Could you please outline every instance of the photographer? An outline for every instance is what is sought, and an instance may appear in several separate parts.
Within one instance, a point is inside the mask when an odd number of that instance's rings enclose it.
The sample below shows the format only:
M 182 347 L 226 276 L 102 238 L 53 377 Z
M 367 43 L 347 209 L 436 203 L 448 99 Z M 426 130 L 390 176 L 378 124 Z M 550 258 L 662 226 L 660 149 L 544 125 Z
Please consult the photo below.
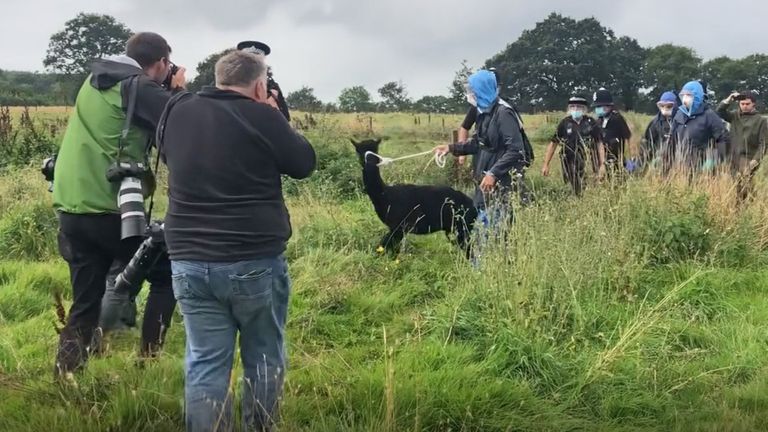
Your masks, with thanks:
M 185 417 L 188 431 L 231 430 L 231 404 L 228 393 L 238 330 L 244 374 L 243 415 L 247 430 L 270 430 L 269 423 L 275 420 L 286 367 L 284 338 L 290 287 L 287 263 L 284 254 L 291 231 L 290 218 L 282 196 L 281 174 L 299 179 L 308 177 L 316 166 L 315 152 L 309 143 L 293 130 L 278 110 L 274 98 L 268 98 L 266 68 L 262 58 L 243 51 L 233 51 L 219 59 L 215 67 L 216 87 L 207 86 L 195 94 L 186 92 L 174 97 L 166 107 L 158 132 L 158 146 L 169 173 L 169 205 L 165 223 L 165 235 L 173 271 L 173 289 L 183 315 L 186 334 L 185 389 Z
M 272 98 L 276 101 L 278 109 L 289 122 L 291 120 L 289 108 L 279 85 L 274 79 L 272 75 L 271 67 L 267 66 L 267 83 L 268 97 Z M 266 58 L 264 58 L 270 54 L 271 49 L 267 44 L 256 41 L 242 41 L 237 46 L 237 50 L 246 51 L 262 58 L 266 64 Z
M 143 239 L 143 227 L 135 222 L 144 224 L 143 201 L 154 189 L 152 176 L 147 164 L 149 145 L 163 108 L 172 94 L 160 85 L 170 81 L 170 88 L 180 88 L 184 82 L 184 68 L 171 77 L 170 48 L 164 38 L 154 33 L 137 33 L 127 41 L 125 55 L 96 60 L 87 79 L 80 90 L 57 156 L 53 181 L 53 204 L 59 216 L 58 244 L 61 255 L 69 264 L 73 296 L 67 324 L 61 333 L 56 358 L 55 377 L 70 373 L 85 365 L 95 329 L 98 323 L 107 276 L 111 267 L 120 268 L 128 262 Z M 172 295 L 159 293 L 170 293 L 168 274 L 154 282 L 148 312 L 153 309 L 155 316 L 145 315 L 145 320 L 154 323 L 169 318 L 175 306 Z M 143 344 L 158 340 L 159 336 L 145 334 Z

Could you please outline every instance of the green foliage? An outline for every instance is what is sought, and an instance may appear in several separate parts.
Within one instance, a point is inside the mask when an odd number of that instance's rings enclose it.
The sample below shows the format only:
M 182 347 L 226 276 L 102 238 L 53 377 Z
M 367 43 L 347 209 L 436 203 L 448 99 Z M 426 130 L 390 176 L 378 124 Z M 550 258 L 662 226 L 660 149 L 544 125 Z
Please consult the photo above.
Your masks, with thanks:
M 649 255 L 651 263 L 658 265 L 668 264 L 702 257 L 710 251 L 712 240 L 710 225 L 707 208 L 707 198 L 703 194 L 692 200 L 679 200 L 674 197 L 667 197 L 657 206 L 647 204 L 637 213 L 640 218 L 635 221 L 638 232 L 638 245 Z
M 54 257 L 57 250 L 56 229 L 58 224 L 54 212 L 48 202 L 19 205 L 8 210 L 0 222 L 0 259 L 13 260 L 42 260 Z
M 67 74 L 81 74 L 88 72 L 90 63 L 95 59 L 124 52 L 126 42 L 132 34 L 131 30 L 111 16 L 95 14 L 79 13 L 76 17 L 66 22 L 64 29 L 51 36 L 48 49 L 43 64 L 52 70 Z
M 360 189 L 344 190 L 348 180 L 359 182 L 360 167 L 347 135 L 359 133 L 354 115 L 318 116 L 318 125 L 305 133 L 318 151 L 318 171 L 308 180 L 286 183 L 293 233 L 287 252 L 293 285 L 287 331 L 289 366 L 282 408 L 282 430 L 335 431 L 680 430 L 762 430 L 768 413 L 765 324 L 768 314 L 768 273 L 765 269 L 764 190 L 735 217 L 728 213 L 719 191 L 705 196 L 693 186 L 669 181 L 660 187 L 653 176 L 589 187 L 580 200 L 555 193 L 567 189 L 559 178 L 541 178 L 532 167 L 529 180 L 545 191 L 534 206 L 515 209 L 517 222 L 505 232 L 507 241 L 492 240 L 475 269 L 443 235 L 409 236 L 397 257 L 380 256 L 374 248 L 386 230 Z M 137 367 L 138 329 L 111 336 L 106 355 L 90 359 L 87 370 L 74 375 L 75 385 L 52 387 L 50 379 L 55 344 L 53 293 L 64 292 L 67 305 L 71 299 L 67 266 L 55 252 L 56 223 L 38 171 L 25 168 L 0 175 L 0 417 L 2 431 L 183 430 L 184 330 L 182 317 L 176 312 L 161 356 Z M 442 140 L 426 125 L 413 125 L 413 115 L 375 114 L 373 134 L 383 137 L 381 154 L 400 155 L 425 150 Z M 446 183 L 447 172 L 416 158 L 381 169 L 386 182 Z M 525 118 L 530 135 L 548 135 L 546 118 Z M 239 354 L 231 388 L 241 390 Z M 139 311 L 145 307 L 147 289 L 139 295 Z
M 189 91 L 196 92 L 200 90 L 204 86 L 212 85 L 215 81 L 215 65 L 218 60 L 225 55 L 234 50 L 234 48 L 229 48 L 219 52 L 211 54 L 198 64 L 196 70 L 197 74 L 195 78 L 189 83 L 187 87 Z
M 373 105 L 370 93 L 362 86 L 354 86 L 342 90 L 338 100 L 338 106 L 340 111 L 345 112 L 369 112 L 373 110 Z
M 486 62 L 487 67 L 496 67 L 502 80 L 511 90 L 508 95 L 513 102 L 525 110 L 532 108 L 538 111 L 559 109 L 571 94 L 590 94 L 601 87 L 611 88 L 619 96 L 625 95 L 625 102 L 631 103 L 640 86 L 640 78 L 645 52 L 633 38 L 617 38 L 611 29 L 602 26 L 595 18 L 586 18 L 579 21 L 554 13 L 530 30 L 525 30 L 519 38 Z
M 307 112 L 318 112 L 323 111 L 323 103 L 314 94 L 314 89 L 308 86 L 304 86 L 300 89 L 289 93 L 286 97 L 286 101 L 291 109 Z
M 0 169 L 10 166 L 20 167 L 32 164 L 38 167 L 44 158 L 53 154 L 58 147 L 58 135 L 64 128 L 65 122 L 61 119 L 34 119 L 29 108 L 24 108 L 17 123 L 14 119 L 9 108 L 4 106 L 0 106 Z
M 412 105 L 412 101 L 409 99 L 406 88 L 402 82 L 396 82 L 392 81 L 385 84 L 377 90 L 383 101 L 381 105 L 382 110 L 386 112 L 401 112 L 408 111 Z

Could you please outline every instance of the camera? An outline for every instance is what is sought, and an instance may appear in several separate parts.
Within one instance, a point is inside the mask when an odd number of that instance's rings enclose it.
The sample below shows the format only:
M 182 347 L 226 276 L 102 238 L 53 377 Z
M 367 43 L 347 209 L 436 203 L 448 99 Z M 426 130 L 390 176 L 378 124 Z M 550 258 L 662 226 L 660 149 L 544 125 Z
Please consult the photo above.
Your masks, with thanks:
M 169 73 L 166 78 L 161 84 L 161 86 L 165 88 L 166 90 L 170 90 L 171 89 L 172 79 L 175 74 L 179 71 L 179 67 L 170 61 L 170 69 Z
M 45 180 L 49 182 L 49 186 L 48 191 L 52 193 L 53 189 L 54 173 L 55 169 L 56 155 L 54 155 L 45 159 L 44 158 L 41 168 L 41 172 L 44 176 Z
M 145 228 L 144 233 L 145 239 L 141 244 L 130 261 L 119 275 L 115 278 L 115 290 L 118 292 L 126 292 L 131 294 L 132 296 L 139 292 L 142 284 L 153 266 L 167 249 L 164 236 L 164 225 L 163 221 L 154 221 Z
M 118 204 L 121 215 L 121 240 L 132 237 L 144 236 L 147 222 L 144 207 L 144 200 L 142 180 L 148 174 L 148 169 L 145 164 L 137 162 L 114 162 L 108 169 L 106 174 L 107 180 L 111 183 L 120 183 L 118 195 Z

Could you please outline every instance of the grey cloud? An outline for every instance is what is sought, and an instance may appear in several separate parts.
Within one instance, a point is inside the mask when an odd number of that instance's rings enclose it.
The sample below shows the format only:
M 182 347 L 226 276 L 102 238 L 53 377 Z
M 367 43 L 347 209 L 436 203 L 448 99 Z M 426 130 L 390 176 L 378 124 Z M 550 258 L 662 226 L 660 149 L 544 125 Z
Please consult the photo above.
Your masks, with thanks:
M 136 30 L 154 30 L 166 36 L 174 48 L 174 58 L 192 69 L 210 53 L 226 48 L 245 38 L 263 39 L 273 47 L 272 62 L 284 88 L 291 90 L 305 84 L 315 87 L 319 96 L 326 100 L 333 99 L 344 86 L 364 84 L 372 93 L 386 81 L 402 79 L 413 97 L 444 92 L 463 58 L 476 67 L 554 11 L 579 19 L 594 16 L 618 34 L 635 37 L 644 47 L 669 42 L 693 47 L 704 59 L 726 54 L 735 57 L 768 50 L 768 33 L 763 33 L 762 24 L 768 16 L 768 1 L 730 0 L 726 5 L 695 0 L 647 0 L 640 2 L 594 0 L 568 1 L 485 0 L 480 2 L 461 0 L 397 0 L 364 2 L 348 0 L 222 0 L 207 2 L 191 2 L 187 0 L 136 0 L 121 3 L 92 0 L 30 0 L 9 5 L 11 11 L 0 18 L 0 38 L 16 41 L 15 35 L 29 32 L 25 19 L 12 18 L 18 16 L 39 16 L 35 37 L 0 47 L 0 60 L 17 68 L 38 69 L 50 35 L 81 10 L 109 13 Z

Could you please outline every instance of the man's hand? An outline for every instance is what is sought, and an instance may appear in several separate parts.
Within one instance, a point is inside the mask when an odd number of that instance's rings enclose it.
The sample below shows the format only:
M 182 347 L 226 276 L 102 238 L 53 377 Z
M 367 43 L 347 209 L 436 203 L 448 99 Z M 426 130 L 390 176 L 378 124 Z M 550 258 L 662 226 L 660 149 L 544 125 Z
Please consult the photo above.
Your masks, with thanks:
M 755 160 L 751 160 L 748 165 L 748 173 L 752 173 L 756 170 L 759 165 L 759 161 Z
M 549 176 L 550 172 L 550 168 L 548 164 L 543 164 L 541 172 L 542 176 L 546 177 Z
M 492 175 L 490 174 L 486 174 L 483 179 L 480 185 L 480 188 L 482 191 L 487 193 L 492 191 L 494 189 L 496 182 L 496 178 Z
M 186 88 L 186 81 L 185 74 L 186 68 L 180 65 L 178 70 L 171 78 L 171 89 Z
M 435 147 L 434 146 L 433 152 L 440 156 L 448 154 L 450 150 L 448 144 L 442 144 L 444 145 L 439 145 Z
M 277 98 L 275 97 L 267 97 L 266 100 L 265 100 L 261 102 L 270 106 L 279 111 L 279 107 L 277 102 Z
M 733 102 L 734 99 L 740 95 L 738 92 L 733 92 L 735 93 L 730 94 L 726 100 L 725 101 L 726 103 L 730 103 Z
M 458 164 L 461 166 L 463 166 L 465 162 L 466 158 L 466 156 L 459 156 L 458 159 Z

